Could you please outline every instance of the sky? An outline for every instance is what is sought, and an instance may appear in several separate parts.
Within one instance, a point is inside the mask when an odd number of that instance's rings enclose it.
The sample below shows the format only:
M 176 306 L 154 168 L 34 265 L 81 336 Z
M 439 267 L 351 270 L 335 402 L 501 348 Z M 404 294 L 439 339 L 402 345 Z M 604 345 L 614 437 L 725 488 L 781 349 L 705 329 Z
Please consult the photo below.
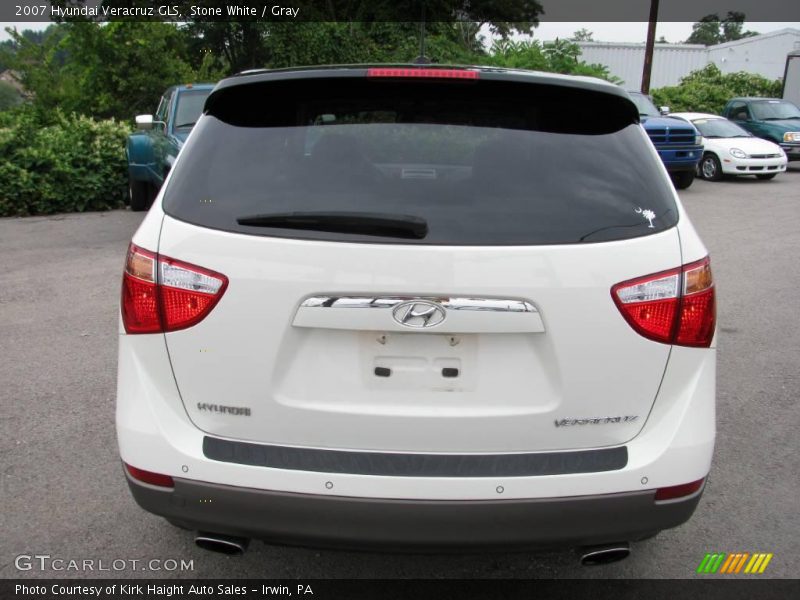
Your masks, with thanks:
M 571 37 L 575 31 L 584 28 L 594 33 L 594 41 L 625 42 L 645 42 L 647 30 L 647 23 L 627 22 L 618 23 L 610 22 L 543 22 L 535 29 L 534 38 L 544 41 L 549 41 L 558 38 Z M 684 41 L 692 32 L 692 23 L 669 22 L 660 22 L 657 27 L 656 34 L 656 40 L 663 35 L 668 42 L 675 43 Z M 790 27 L 800 29 L 800 22 L 745 22 L 745 29 L 764 33 Z M 15 23 L 0 23 L 0 41 L 10 38 L 4 29 L 9 26 L 15 27 L 20 31 L 27 29 L 42 30 L 50 23 L 33 22 L 31 23 L 21 22 Z

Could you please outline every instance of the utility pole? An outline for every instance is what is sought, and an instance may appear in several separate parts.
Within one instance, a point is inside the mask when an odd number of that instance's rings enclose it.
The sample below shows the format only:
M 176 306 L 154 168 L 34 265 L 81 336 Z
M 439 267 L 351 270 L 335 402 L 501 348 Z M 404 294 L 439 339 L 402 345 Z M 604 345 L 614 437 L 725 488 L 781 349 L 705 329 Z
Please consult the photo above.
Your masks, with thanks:
M 641 85 L 641 92 L 645 94 L 649 93 L 652 66 L 652 62 L 658 13 L 659 0 L 651 0 L 647 37 L 644 62 Z
M 414 64 L 426 65 L 431 63 L 431 60 L 425 56 L 426 29 L 425 14 L 425 4 L 422 4 L 419 38 L 420 47 L 419 52 L 419 56 L 414 60 Z

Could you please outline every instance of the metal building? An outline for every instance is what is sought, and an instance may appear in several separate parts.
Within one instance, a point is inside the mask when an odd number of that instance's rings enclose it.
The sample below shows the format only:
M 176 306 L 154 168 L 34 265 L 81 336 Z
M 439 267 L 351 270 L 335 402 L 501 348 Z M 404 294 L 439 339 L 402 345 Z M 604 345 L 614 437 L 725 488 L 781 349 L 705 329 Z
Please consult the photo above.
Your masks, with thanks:
M 787 28 L 713 46 L 686 44 L 655 44 L 650 88 L 677 85 L 682 77 L 712 62 L 724 73 L 743 71 L 762 75 L 770 79 L 777 79 L 783 77 L 787 53 L 800 48 L 800 29 Z M 625 89 L 640 89 L 645 47 L 645 43 L 577 42 L 582 51 L 581 60 L 590 63 L 598 63 L 607 66 L 611 74 L 623 80 Z
M 790 101 L 799 106 L 800 106 L 800 49 L 793 52 L 789 53 L 786 60 L 786 64 L 783 81 L 782 98 Z

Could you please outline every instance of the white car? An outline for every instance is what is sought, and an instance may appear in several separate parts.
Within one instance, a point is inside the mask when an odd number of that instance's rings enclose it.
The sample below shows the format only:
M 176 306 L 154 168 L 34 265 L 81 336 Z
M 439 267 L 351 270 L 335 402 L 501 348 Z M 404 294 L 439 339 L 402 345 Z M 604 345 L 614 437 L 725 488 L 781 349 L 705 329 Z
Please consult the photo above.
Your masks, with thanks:
M 507 548 L 561 545 L 584 548 L 585 563 L 615 560 L 629 554 L 629 544 L 689 520 L 704 490 L 715 442 L 715 290 L 708 254 L 685 212 L 631 100 L 616 86 L 598 80 L 497 69 L 418 67 L 345 67 L 247 72 L 217 84 L 156 200 L 131 242 L 122 278 L 116 423 L 120 454 L 132 495 L 143 508 L 195 533 L 200 547 L 239 554 L 251 537 L 278 543 L 350 547 Z
M 702 134 L 704 141 L 704 150 L 703 157 L 697 167 L 697 172 L 700 177 L 709 181 L 719 181 L 726 175 L 738 176 L 755 175 L 758 179 L 767 180 L 786 170 L 787 158 L 781 147 L 769 141 L 756 137 L 735 123 L 717 115 L 703 113 L 684 112 L 670 114 L 693 124 Z

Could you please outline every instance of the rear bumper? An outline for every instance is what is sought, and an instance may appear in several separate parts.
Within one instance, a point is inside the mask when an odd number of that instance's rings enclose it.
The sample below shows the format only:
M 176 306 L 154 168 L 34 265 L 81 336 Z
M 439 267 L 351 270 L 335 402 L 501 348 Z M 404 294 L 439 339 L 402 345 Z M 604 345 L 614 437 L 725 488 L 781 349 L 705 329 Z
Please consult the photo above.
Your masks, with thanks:
M 566 453 L 571 456 L 529 456 L 526 462 L 469 459 L 454 463 L 446 455 L 430 463 L 425 456 L 372 456 L 365 449 L 353 449 L 359 456 L 333 448 L 295 449 L 290 453 L 263 448 L 237 453 L 212 452 L 204 440 L 208 435 L 190 422 L 175 385 L 163 339 L 158 336 L 121 336 L 117 402 L 117 434 L 122 461 L 143 470 L 170 475 L 176 483 L 173 491 L 131 482 L 132 494 L 144 509 L 195 530 L 268 539 L 272 542 L 303 545 L 350 547 L 436 548 L 577 546 L 629 540 L 684 523 L 694 511 L 700 494 L 670 503 L 654 503 L 656 489 L 695 481 L 709 474 L 714 445 L 715 351 L 711 349 L 674 347 L 656 400 L 639 435 L 625 444 L 625 461 L 608 447 Z M 337 450 L 337 462 L 315 450 Z M 597 459 L 587 462 L 586 451 Z
M 557 546 L 576 546 L 640 539 L 659 530 L 677 526 L 689 519 L 698 504 L 703 489 L 681 500 L 655 503 L 655 490 L 586 496 L 529 499 L 463 501 L 403 500 L 314 495 L 255 489 L 178 479 L 173 490 L 162 490 L 127 477 L 133 497 L 142 508 L 191 529 L 263 539 L 273 543 L 340 548 L 447 549 L 493 548 L 506 549 Z

